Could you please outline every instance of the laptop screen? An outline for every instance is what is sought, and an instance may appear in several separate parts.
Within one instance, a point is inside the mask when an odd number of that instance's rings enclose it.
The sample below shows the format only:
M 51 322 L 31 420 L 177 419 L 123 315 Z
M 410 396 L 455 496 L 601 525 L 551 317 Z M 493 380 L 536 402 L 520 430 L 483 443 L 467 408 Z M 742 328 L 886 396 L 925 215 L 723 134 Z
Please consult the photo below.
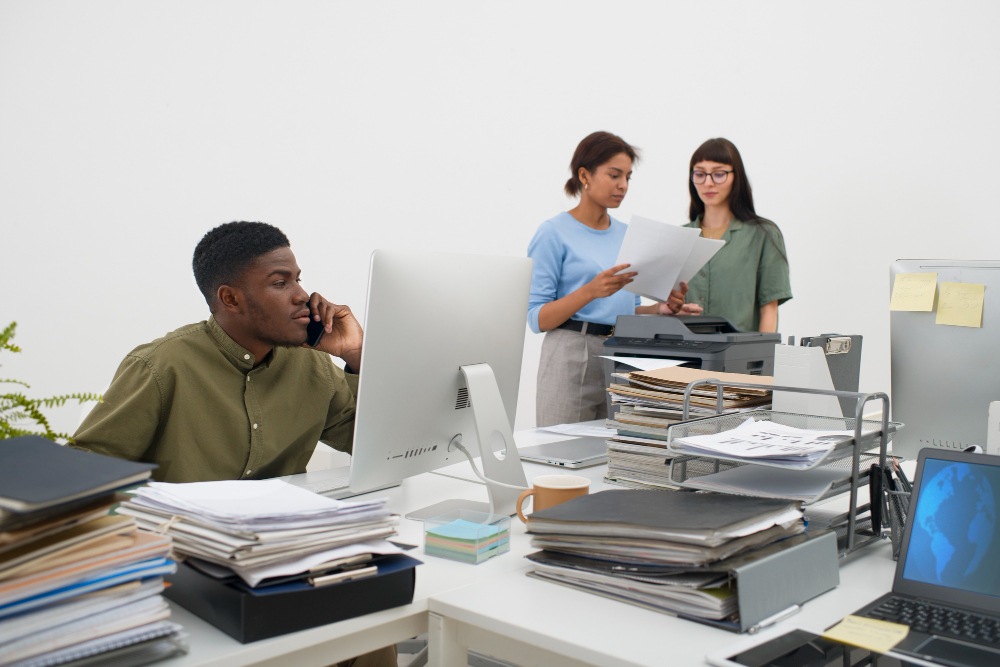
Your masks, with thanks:
M 1000 528 L 997 523 L 1000 495 L 1000 466 L 935 459 L 928 457 L 925 461 L 920 487 L 916 494 L 917 501 L 902 578 L 908 580 L 976 593 L 1000 597 Z

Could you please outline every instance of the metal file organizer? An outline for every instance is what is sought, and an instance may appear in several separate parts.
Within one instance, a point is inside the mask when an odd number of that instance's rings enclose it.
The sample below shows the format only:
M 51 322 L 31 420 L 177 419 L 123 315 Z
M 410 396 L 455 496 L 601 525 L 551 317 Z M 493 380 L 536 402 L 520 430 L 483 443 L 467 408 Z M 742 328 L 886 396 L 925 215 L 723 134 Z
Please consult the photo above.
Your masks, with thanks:
M 775 386 L 771 390 L 824 395 L 856 399 L 855 418 L 834 418 L 760 410 L 723 414 L 723 386 L 758 389 L 760 385 L 724 382 L 714 379 L 696 380 L 688 385 L 684 393 L 683 418 L 688 420 L 691 394 L 695 386 L 714 385 L 717 391 L 717 415 L 683 422 L 668 429 L 668 449 L 675 455 L 670 464 L 670 480 L 682 488 L 689 479 L 745 465 L 775 465 L 766 463 L 751 463 L 719 457 L 685 454 L 682 445 L 674 445 L 675 440 L 689 436 L 719 433 L 734 428 L 750 418 L 765 419 L 790 427 L 854 431 L 854 437 L 839 443 L 809 469 L 821 466 L 843 468 L 844 476 L 826 493 L 811 500 L 810 505 L 843 493 L 850 493 L 850 507 L 847 513 L 832 521 L 834 530 L 838 527 L 838 552 L 843 556 L 882 538 L 882 531 L 872 531 L 870 503 L 858 505 L 858 489 L 868 483 L 868 475 L 860 473 L 876 462 L 882 470 L 886 467 L 888 441 L 903 424 L 889 421 L 889 398 L 883 393 L 864 393 Z M 863 420 L 863 409 L 871 400 L 881 400 L 883 409 L 881 421 Z

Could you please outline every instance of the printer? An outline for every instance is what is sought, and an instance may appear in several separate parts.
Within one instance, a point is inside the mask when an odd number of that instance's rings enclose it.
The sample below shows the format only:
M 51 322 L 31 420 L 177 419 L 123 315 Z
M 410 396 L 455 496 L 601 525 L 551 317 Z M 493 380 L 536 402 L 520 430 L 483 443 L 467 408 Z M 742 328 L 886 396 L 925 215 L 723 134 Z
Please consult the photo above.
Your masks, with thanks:
M 604 341 L 604 354 L 608 356 L 659 358 L 683 360 L 685 366 L 724 372 L 772 376 L 774 372 L 774 348 L 781 338 L 779 333 L 747 332 L 740 331 L 724 317 L 702 316 L 618 315 L 612 336 Z M 606 387 L 613 383 L 612 373 L 631 373 L 636 368 L 605 358 Z M 609 393 L 607 400 L 609 416 L 614 414 Z

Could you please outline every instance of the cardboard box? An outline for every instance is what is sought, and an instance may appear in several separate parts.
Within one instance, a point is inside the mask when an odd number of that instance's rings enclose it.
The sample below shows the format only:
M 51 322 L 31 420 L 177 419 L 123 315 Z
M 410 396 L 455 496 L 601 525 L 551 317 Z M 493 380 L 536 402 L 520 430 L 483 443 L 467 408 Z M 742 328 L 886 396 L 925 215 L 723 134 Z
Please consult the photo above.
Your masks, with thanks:
M 184 563 L 179 564 L 177 573 L 167 578 L 172 585 L 163 592 L 165 596 L 242 643 L 247 643 L 412 603 L 417 566 L 422 562 L 404 555 L 395 555 L 378 561 L 378 576 L 316 587 L 304 582 L 288 583 L 254 590 L 242 583 L 213 578 Z

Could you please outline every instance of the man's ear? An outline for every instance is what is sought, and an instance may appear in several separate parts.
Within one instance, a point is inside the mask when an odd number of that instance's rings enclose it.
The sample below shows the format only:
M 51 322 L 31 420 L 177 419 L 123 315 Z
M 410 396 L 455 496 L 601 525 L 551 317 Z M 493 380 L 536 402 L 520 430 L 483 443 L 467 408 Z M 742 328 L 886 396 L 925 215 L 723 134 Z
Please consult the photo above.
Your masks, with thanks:
M 241 312 L 244 302 L 244 296 L 242 290 L 236 287 L 227 285 L 222 285 L 218 288 L 217 295 L 217 303 L 219 308 L 235 313 Z

